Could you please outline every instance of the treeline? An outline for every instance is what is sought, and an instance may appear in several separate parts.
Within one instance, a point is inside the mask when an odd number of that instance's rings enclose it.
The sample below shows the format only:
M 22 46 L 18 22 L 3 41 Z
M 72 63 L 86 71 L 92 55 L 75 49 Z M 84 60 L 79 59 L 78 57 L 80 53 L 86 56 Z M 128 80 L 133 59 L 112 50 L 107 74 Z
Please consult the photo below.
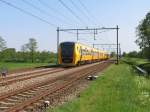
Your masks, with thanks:
M 139 47 L 141 51 L 137 52 L 138 51 L 134 51 L 127 53 L 124 52 L 123 55 L 124 56 L 139 58 L 145 58 L 149 60 L 150 60 L 150 12 L 148 12 L 144 18 L 143 21 L 142 19 L 136 29 L 136 33 L 138 38 L 137 38 L 135 42 L 136 42 L 136 43 Z
M 21 50 L 17 52 L 15 48 L 7 48 L 6 46 L 6 42 L 1 36 L 0 38 L 0 62 L 29 62 L 44 63 L 55 63 L 56 61 L 56 53 L 55 53 L 48 51 L 39 51 L 37 50 L 38 46 L 37 48 L 37 43 L 35 39 L 34 38 L 30 38 L 28 43 L 25 44 L 21 46 Z
M 128 53 L 124 52 L 123 52 L 122 56 L 125 57 L 139 58 L 144 58 L 144 59 L 148 57 L 141 51 L 137 52 L 139 51 L 132 51 Z
M 137 56 L 142 56 L 140 57 L 146 58 L 150 60 L 150 12 L 148 12 L 142 21 L 141 20 L 137 28 L 136 29 L 137 37 L 138 37 L 135 42 L 136 42 L 136 44 L 140 47 L 141 51 L 139 52 L 138 52 Z

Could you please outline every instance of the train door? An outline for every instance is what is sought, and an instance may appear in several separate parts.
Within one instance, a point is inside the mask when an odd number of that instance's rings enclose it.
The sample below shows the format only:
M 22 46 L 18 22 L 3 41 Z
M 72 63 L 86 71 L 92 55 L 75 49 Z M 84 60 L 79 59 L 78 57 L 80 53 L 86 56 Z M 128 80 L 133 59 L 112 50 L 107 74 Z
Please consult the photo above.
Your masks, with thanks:
M 81 64 L 83 53 L 81 45 L 79 49 L 79 53 L 80 57 L 79 55 L 79 60 L 78 64 Z

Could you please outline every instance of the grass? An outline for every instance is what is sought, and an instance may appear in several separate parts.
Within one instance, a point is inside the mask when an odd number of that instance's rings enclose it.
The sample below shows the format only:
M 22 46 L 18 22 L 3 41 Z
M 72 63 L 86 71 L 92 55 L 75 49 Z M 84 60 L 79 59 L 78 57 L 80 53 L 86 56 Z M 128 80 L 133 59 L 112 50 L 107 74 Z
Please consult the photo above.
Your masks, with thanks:
M 138 65 L 148 63 L 148 60 L 146 59 L 136 58 L 132 58 L 126 57 L 121 59 L 129 63 L 130 64 L 134 65 Z
M 132 65 L 134 65 L 138 66 L 143 69 L 147 71 L 149 75 L 150 73 L 150 63 L 147 59 L 133 58 L 123 58 L 124 61 Z
M 122 63 L 119 65 L 114 65 L 110 66 L 107 70 L 104 71 L 103 75 L 93 82 L 91 84 L 86 90 L 82 92 L 80 98 L 76 99 L 61 106 L 57 107 L 53 108 L 55 109 L 50 109 L 46 112 L 149 112 L 150 108 L 150 84 L 150 80 L 140 76 L 133 72 L 132 67 L 126 64 Z
M 0 62 L 0 68 L 5 67 L 9 69 L 7 70 L 13 70 L 25 68 L 32 68 L 42 66 L 48 65 L 48 63 L 13 63 L 9 62 L 9 63 L 4 62 Z

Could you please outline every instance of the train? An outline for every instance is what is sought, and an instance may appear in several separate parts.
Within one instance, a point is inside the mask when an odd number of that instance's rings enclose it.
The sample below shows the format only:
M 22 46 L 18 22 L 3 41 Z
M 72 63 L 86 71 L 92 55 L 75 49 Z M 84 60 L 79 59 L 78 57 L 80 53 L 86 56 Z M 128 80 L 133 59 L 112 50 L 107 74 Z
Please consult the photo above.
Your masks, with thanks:
M 68 66 L 77 66 L 83 64 L 91 63 L 100 61 L 109 59 L 110 56 L 109 56 L 108 52 L 101 50 L 95 49 L 97 48 L 90 47 L 86 45 L 76 42 L 63 42 L 59 44 L 58 51 L 58 63 L 59 65 Z

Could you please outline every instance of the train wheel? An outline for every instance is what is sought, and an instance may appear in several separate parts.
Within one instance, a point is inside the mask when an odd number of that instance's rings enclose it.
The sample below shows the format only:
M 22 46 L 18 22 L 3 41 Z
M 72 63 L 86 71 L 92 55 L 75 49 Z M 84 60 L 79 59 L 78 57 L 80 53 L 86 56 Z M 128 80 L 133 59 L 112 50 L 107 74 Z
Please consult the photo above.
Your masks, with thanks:
M 80 66 L 82 64 L 79 62 L 78 61 L 77 66 Z

